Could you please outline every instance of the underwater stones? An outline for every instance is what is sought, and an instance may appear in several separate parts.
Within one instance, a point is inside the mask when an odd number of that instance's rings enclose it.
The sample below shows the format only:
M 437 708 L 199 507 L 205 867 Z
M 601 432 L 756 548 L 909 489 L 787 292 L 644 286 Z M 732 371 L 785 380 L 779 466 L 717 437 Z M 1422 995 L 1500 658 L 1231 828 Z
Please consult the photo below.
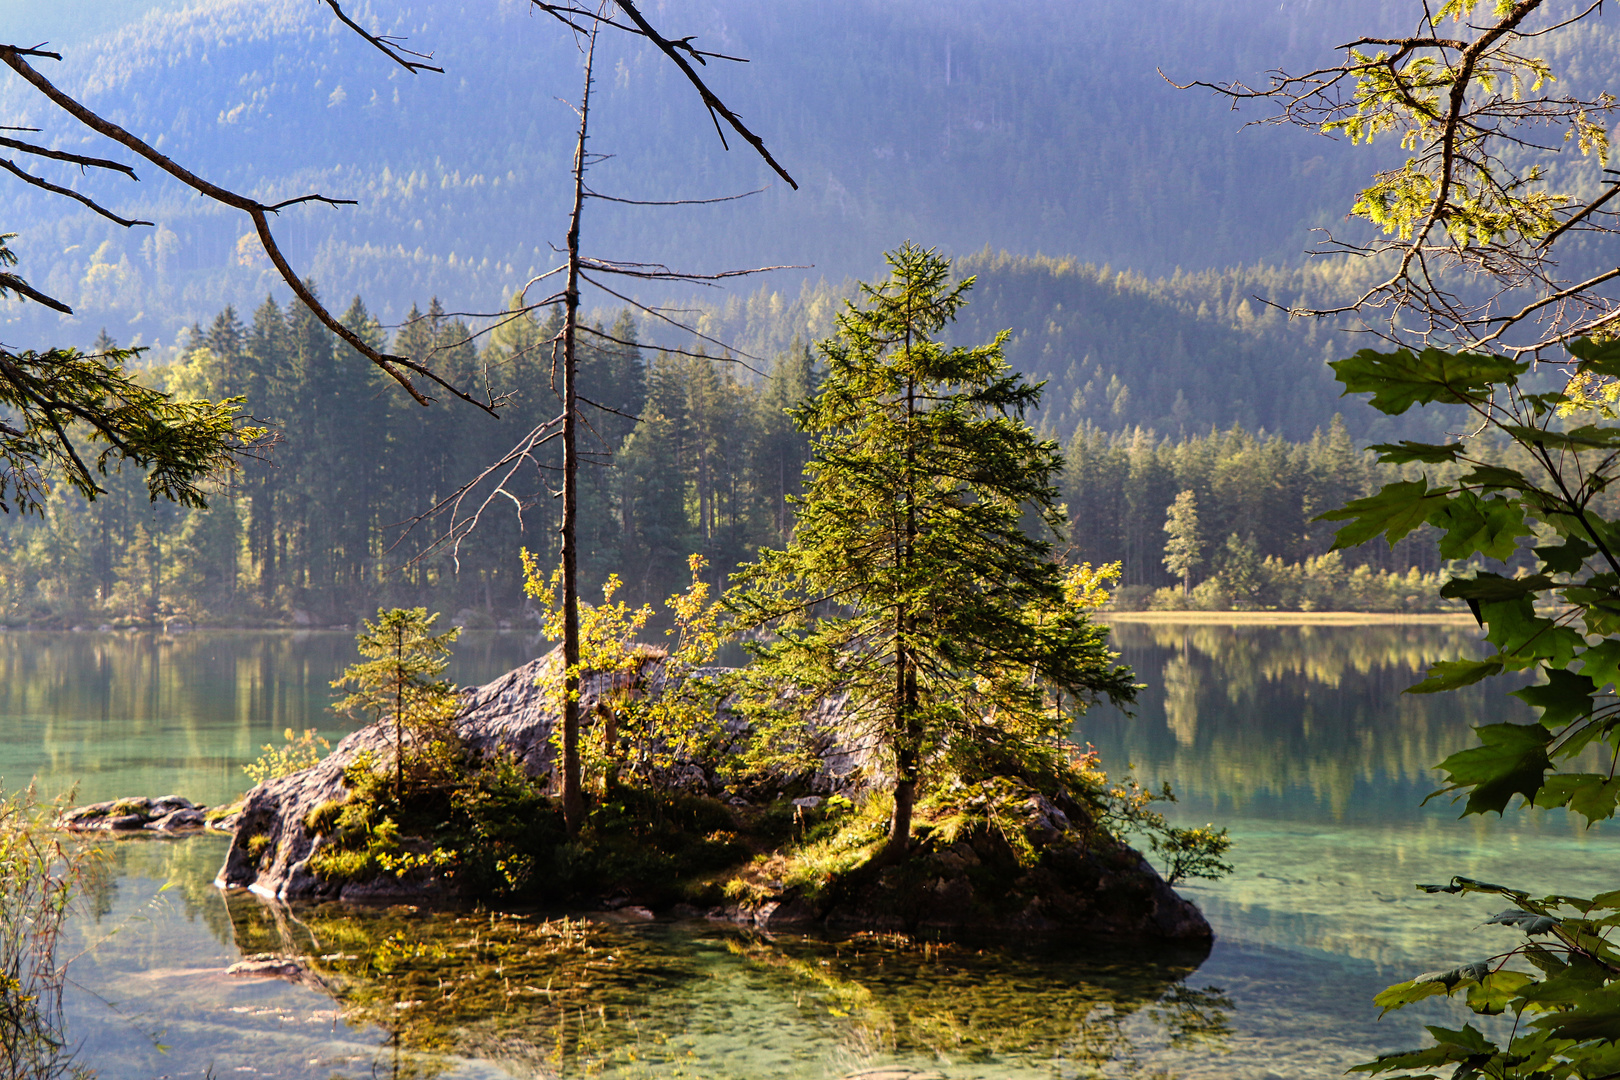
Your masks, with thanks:
M 146 830 L 168 833 L 187 833 L 204 828 L 206 808 L 176 795 L 167 795 L 159 798 L 129 797 L 71 808 L 59 815 L 54 823 L 56 828 L 77 832 L 102 831 L 131 833 Z
M 305 973 L 305 968 L 298 959 L 267 954 L 256 954 L 229 966 L 226 970 L 227 976 L 240 977 L 281 978 L 299 980 Z

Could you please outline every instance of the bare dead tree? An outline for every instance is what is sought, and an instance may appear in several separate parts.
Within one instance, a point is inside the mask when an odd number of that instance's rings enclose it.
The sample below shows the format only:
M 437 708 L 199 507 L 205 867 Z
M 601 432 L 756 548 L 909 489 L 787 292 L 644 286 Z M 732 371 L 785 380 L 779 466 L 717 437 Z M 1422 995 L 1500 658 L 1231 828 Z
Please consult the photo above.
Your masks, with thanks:
M 583 407 L 612 412 L 581 393 L 578 376 L 581 334 L 623 346 L 636 346 L 583 321 L 580 316 L 581 289 L 587 284 L 659 321 L 699 339 L 724 346 L 677 319 L 669 310 L 639 301 L 606 283 L 607 277 L 713 286 L 727 280 L 787 267 L 773 266 L 705 273 L 676 270 L 664 264 L 605 259 L 585 254 L 580 237 L 589 200 L 659 207 L 714 204 L 746 197 L 764 190 L 706 199 L 632 200 L 595 191 L 586 181 L 591 166 L 605 159 L 589 150 L 591 106 L 596 46 L 603 27 L 624 27 L 607 17 L 608 3 L 593 12 L 571 7 L 564 21 L 581 36 L 583 83 L 579 104 L 572 107 L 577 120 L 574 158 L 570 175 L 572 198 L 562 264 L 526 283 L 515 304 L 495 325 L 541 308 L 562 305 L 562 326 L 551 339 L 551 391 L 559 398 L 560 412 L 524 435 L 508 452 L 433 507 L 405 524 L 407 530 L 434 518 L 445 522 L 438 536 L 418 558 L 436 550 L 456 551 L 492 506 L 511 503 L 521 516 L 529 502 L 518 488 L 517 479 L 533 470 L 544 478 L 549 468 L 539 455 L 540 448 L 555 439 L 562 443 L 561 484 L 550 494 L 562 500 L 560 540 L 564 675 L 560 705 L 563 733 L 559 774 L 561 804 L 568 829 L 577 830 L 584 820 L 583 781 L 579 749 L 580 719 L 578 700 L 580 654 L 578 542 L 579 528 L 578 474 L 582 463 L 605 465 L 610 447 L 589 422 Z M 561 288 L 531 302 L 528 291 L 558 273 L 565 277 Z M 581 438 L 595 438 L 603 451 L 582 450 Z M 696 356 L 679 348 L 665 351 Z
M 1358 197 L 1350 214 L 1374 227 L 1370 239 L 1350 239 L 1328 233 L 1312 254 L 1360 257 L 1375 267 L 1375 281 L 1352 300 L 1336 307 L 1291 309 L 1290 314 L 1312 316 L 1356 315 L 1375 320 L 1374 332 L 1391 341 L 1534 356 L 1572 339 L 1611 331 L 1620 319 L 1620 266 L 1571 279 L 1556 259 L 1556 242 L 1572 232 L 1612 234 L 1618 221 L 1608 204 L 1619 188 L 1611 178 L 1596 199 L 1581 199 L 1551 188 L 1544 165 L 1573 149 L 1606 165 L 1610 142 L 1604 123 L 1617 104 L 1609 93 L 1584 96 L 1557 93 L 1554 70 L 1538 54 L 1541 42 L 1601 13 L 1599 1 L 1574 10 L 1538 0 L 1484 4 L 1479 0 L 1452 0 L 1438 5 L 1425 1 L 1416 6 L 1416 28 L 1405 36 L 1363 36 L 1337 47 L 1343 62 L 1295 74 L 1276 69 L 1263 86 L 1195 81 L 1174 86 L 1208 88 L 1238 106 L 1258 102 L 1272 113 L 1254 124 L 1298 126 L 1356 143 L 1394 137 L 1411 156 L 1399 167 L 1380 171 Z
M 271 203 L 249 197 L 203 178 L 82 103 L 53 83 L 34 64 L 40 60 L 61 61 L 62 55 L 42 47 L 0 43 L 0 61 L 30 85 L 42 100 L 79 125 L 139 156 L 203 198 L 246 214 L 278 275 L 297 298 L 325 327 L 399 383 L 420 404 L 426 406 L 435 400 L 418 380 L 494 415 L 501 403 L 492 393 L 474 394 L 446 381 L 424 363 L 373 348 L 322 305 L 284 255 L 271 229 L 270 217 L 303 204 L 354 205 L 356 200 L 311 193 Z M 743 139 L 793 188 L 798 184 L 770 154 L 761 138 L 711 89 L 693 65 L 706 66 L 710 58 L 742 62 L 737 58 L 695 48 L 692 37 L 668 38 L 629 0 L 614 0 L 622 20 L 572 4 L 533 2 L 537 8 L 578 32 L 586 18 L 651 42 L 682 72 L 713 119 L 724 146 L 728 129 Z M 338 0 L 321 0 L 344 26 L 408 73 L 443 72 L 430 54 L 407 47 L 401 39 L 367 29 L 345 12 Z M 132 166 L 111 159 L 60 151 L 16 138 L 0 138 L 0 148 L 33 159 L 56 162 L 90 171 L 115 172 L 132 181 L 139 180 Z M 0 159 L 0 169 L 20 182 L 83 205 L 126 229 L 155 223 L 118 215 L 101 200 L 34 175 L 10 159 Z M 19 274 L 6 273 L 0 280 L 6 291 L 70 315 L 69 305 L 28 284 Z M 30 132 L 37 129 L 0 127 L 0 132 Z

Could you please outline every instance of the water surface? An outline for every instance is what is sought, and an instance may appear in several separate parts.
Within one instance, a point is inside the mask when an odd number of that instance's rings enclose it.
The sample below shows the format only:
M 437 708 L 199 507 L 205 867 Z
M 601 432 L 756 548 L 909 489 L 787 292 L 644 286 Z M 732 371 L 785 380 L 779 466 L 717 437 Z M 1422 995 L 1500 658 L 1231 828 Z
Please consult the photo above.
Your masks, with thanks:
M 1218 930 L 1212 952 L 1121 948 L 1093 941 L 924 945 L 878 936 L 843 941 L 761 936 L 700 923 L 548 922 L 538 915 L 448 915 L 279 908 L 217 893 L 208 885 L 225 852 L 220 838 L 111 843 L 108 871 L 76 924 L 70 1035 L 103 1077 L 640 1076 L 835 1078 L 883 1068 L 918 1077 L 1328 1077 L 1376 1052 L 1419 1042 L 1421 1023 L 1456 1016 L 1446 1001 L 1378 1022 L 1370 996 L 1390 982 L 1504 947 L 1512 931 L 1480 928 L 1482 901 L 1417 894 L 1412 885 L 1459 873 L 1550 890 L 1613 888 L 1613 836 L 1547 812 L 1460 821 L 1448 803 L 1419 804 L 1435 783 L 1428 766 L 1470 741 L 1469 725 L 1529 716 L 1491 685 L 1433 698 L 1399 695 L 1433 659 L 1476 649 L 1472 633 L 1453 627 L 1184 627 L 1122 624 L 1114 640 L 1147 687 L 1133 718 L 1099 708 L 1078 729 L 1115 769 L 1130 761 L 1143 782 L 1174 784 L 1173 820 L 1229 826 L 1237 840 L 1230 879 L 1185 885 Z M 0 773 L 13 785 L 34 774 L 48 793 L 78 783 L 82 799 L 176 792 L 207 803 L 227 799 L 247 785 L 239 767 L 288 726 L 339 735 L 353 726 L 324 712 L 331 678 L 354 656 L 349 634 L 240 633 L 179 636 L 0 634 Z M 533 657 L 539 645 L 518 634 L 465 635 L 455 678 L 481 682 Z M 227 978 L 222 970 L 244 954 L 291 950 L 321 958 L 304 984 Z

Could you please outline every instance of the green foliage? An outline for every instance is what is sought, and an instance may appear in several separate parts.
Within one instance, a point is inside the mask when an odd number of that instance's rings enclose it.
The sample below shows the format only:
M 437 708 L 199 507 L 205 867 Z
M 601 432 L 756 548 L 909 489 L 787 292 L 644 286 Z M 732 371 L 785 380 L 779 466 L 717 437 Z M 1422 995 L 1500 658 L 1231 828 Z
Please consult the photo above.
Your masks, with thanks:
M 1371 349 L 1360 350 L 1352 357 L 1329 364 L 1348 393 L 1371 392 L 1370 405 L 1388 415 L 1400 415 L 1415 404 L 1471 404 L 1499 383 L 1513 383 L 1530 368 L 1530 364 L 1483 354 L 1453 353 L 1430 347 L 1415 354 L 1404 349 L 1385 354 Z
M 1221 858 L 1231 849 L 1232 841 L 1226 829 L 1215 830 L 1212 825 L 1192 828 L 1169 826 L 1149 837 L 1151 849 L 1165 861 L 1165 880 L 1171 886 L 1188 877 L 1217 880 L 1231 873 L 1233 867 Z
M 535 866 L 564 837 L 542 781 L 534 780 L 509 756 L 473 761 L 457 748 L 440 741 L 433 770 L 420 769 L 402 799 L 397 796 L 392 771 L 363 753 L 344 770 L 348 797 L 319 805 L 310 812 L 305 824 L 324 839 L 309 860 L 311 871 L 330 881 L 366 881 L 382 876 L 439 876 L 480 896 L 503 896 L 528 889 Z
M 245 453 L 265 435 L 264 429 L 244 426 L 240 396 L 219 401 L 181 400 L 142 384 L 125 367 L 141 350 L 108 347 L 86 355 L 75 349 L 15 352 L 0 347 L 0 512 L 43 513 L 47 494 L 60 483 L 90 500 L 107 493 L 104 477 L 128 464 L 144 472 L 148 500 L 167 499 L 185 507 L 204 508 L 207 481 L 235 471 Z M 37 296 L 14 274 L 4 271 L 18 261 L 6 243 L 16 234 L 0 234 L 0 299 L 14 293 Z
M 261 756 L 253 763 L 243 766 L 243 771 L 258 785 L 268 780 L 287 776 L 311 767 L 321 759 L 323 751 L 330 751 L 330 743 L 319 736 L 316 729 L 307 729 L 300 734 L 288 727 L 284 732 L 285 746 L 279 747 L 265 743 Z
M 1191 591 L 1191 573 L 1203 563 L 1202 549 L 1205 543 L 1199 529 L 1196 494 L 1190 490 L 1184 490 L 1167 509 L 1167 516 L 1163 529 L 1170 536 L 1165 546 L 1164 565 L 1173 575 L 1181 577 L 1183 594 Z
M 1426 483 L 1422 465 L 1379 459 L 1357 448 L 1343 419 L 1338 416 L 1307 440 L 1293 442 L 1276 435 L 1256 435 L 1240 427 L 1168 439 L 1140 429 L 1114 435 L 1088 426 L 1069 443 L 1063 489 L 1074 545 L 1092 562 L 1122 561 L 1125 590 L 1115 602 L 1141 608 L 1154 588 L 1185 582 L 1166 567 L 1166 508 L 1190 490 L 1198 513 L 1197 544 L 1181 544 L 1196 568 L 1190 579 L 1193 590 L 1216 578 L 1220 593 L 1173 603 L 1209 607 L 1408 610 L 1415 592 L 1394 580 L 1416 571 L 1425 582 L 1449 569 L 1433 543 L 1434 526 L 1420 523 L 1394 546 L 1344 550 L 1318 566 L 1312 562 L 1332 554 L 1333 533 L 1316 515 L 1372 494 L 1387 483 Z M 1336 586 L 1332 576 L 1344 578 L 1363 567 L 1376 579 Z M 1466 470 L 1459 464 L 1429 468 L 1443 479 Z
M 1481 569 L 1447 583 L 1442 594 L 1467 601 L 1494 651 L 1480 659 L 1438 660 L 1411 693 L 1451 691 L 1506 672 L 1534 672 L 1539 681 L 1514 693 L 1539 713 L 1538 723 L 1480 725 L 1477 745 L 1455 752 L 1438 765 L 1447 783 L 1433 795 L 1465 799 L 1464 814 L 1503 812 L 1512 804 L 1563 808 L 1592 822 L 1613 816 L 1620 793 L 1610 770 L 1582 768 L 1581 757 L 1591 747 L 1610 765 L 1620 751 L 1615 699 L 1598 693 L 1620 677 L 1620 562 L 1616 562 L 1617 516 L 1606 493 L 1617 477 L 1616 428 L 1593 405 L 1592 384 L 1576 378 L 1567 395 L 1532 393 L 1522 385 L 1523 363 L 1484 356 L 1450 358 L 1429 349 L 1418 356 L 1362 354 L 1338 367 L 1348 391 L 1373 391 L 1373 407 L 1396 414 L 1415 402 L 1450 401 L 1470 408 L 1480 434 L 1439 451 L 1381 448 L 1386 458 L 1407 457 L 1473 467 L 1446 485 L 1400 482 L 1323 517 L 1350 522 L 1339 534 L 1340 546 L 1383 535 L 1394 541 L 1423 522 L 1438 529 L 1441 554 L 1458 559 L 1507 559 L 1531 544 L 1539 566 L 1510 577 Z M 1606 941 L 1617 904 L 1608 898 L 1548 897 L 1457 877 L 1447 886 L 1419 886 L 1432 892 L 1499 894 L 1515 906 L 1486 921 L 1525 934 L 1524 943 L 1475 964 L 1418 976 L 1385 991 L 1377 1000 L 1386 1010 L 1467 987 L 1467 1005 L 1480 1014 L 1513 1013 L 1519 1020 L 1514 1034 L 1500 1042 L 1467 1025 L 1459 1031 L 1430 1027 L 1435 1045 L 1359 1066 L 1370 1073 L 1458 1066 L 1457 1076 L 1558 1077 L 1605 1075 L 1613 1070 L 1620 1015 L 1613 1002 L 1620 957 Z M 1583 364 L 1604 353 L 1582 342 L 1570 350 Z M 1511 458 L 1491 449 L 1486 436 L 1514 447 Z M 1525 961 L 1535 972 L 1508 965 Z
M 951 285 L 947 260 L 910 244 L 888 255 L 892 276 L 876 285 L 861 285 L 862 301 L 839 316 L 839 336 L 820 345 L 828 370 L 815 398 L 794 415 L 814 439 L 794 532 L 785 550 L 767 550 L 740 572 L 728 600 L 744 627 L 768 627 L 778 636 L 760 647 L 751 670 L 769 701 L 792 687 L 804 703 L 847 692 L 846 720 L 857 739 L 870 739 L 885 752 L 897 795 L 890 843 L 904 847 L 916 785 L 942 767 L 941 755 L 1014 761 L 1045 756 L 1063 728 L 1062 706 L 1049 707 L 1048 687 L 1080 708 L 1095 694 L 1128 701 L 1135 688 L 1106 649 L 1106 636 L 1071 599 L 1047 538 L 1063 527 L 1053 479 L 1061 464 L 1055 444 L 1036 438 L 1021 416 L 1038 401 L 1040 390 L 1008 371 L 1000 353 L 1005 334 L 980 348 L 948 348 L 934 338 L 964 303 L 971 280 Z M 1024 530 L 1026 512 L 1040 533 Z
M 707 797 L 621 783 L 592 801 L 580 835 L 570 838 L 543 779 L 534 778 L 511 756 L 475 759 L 462 755 L 397 800 L 389 771 L 364 754 L 346 769 L 347 799 L 315 808 L 308 822 L 324 839 L 309 861 L 312 872 L 331 881 L 365 881 L 384 876 L 441 878 L 473 898 L 508 897 L 540 902 L 594 900 L 620 889 L 633 889 L 646 903 L 715 898 L 709 881 L 720 871 L 745 860 L 749 852 L 732 809 Z
M 372 721 L 389 721 L 394 728 L 396 798 L 404 799 L 407 773 L 432 772 L 446 745 L 455 741 L 452 722 L 459 704 L 454 687 L 441 677 L 460 628 L 434 635 L 431 631 L 438 616 L 422 608 L 379 610 L 376 622 L 366 621 L 356 636 L 358 651 L 369 660 L 349 666 L 341 677 L 332 681 L 333 688 L 354 687 L 354 691 L 333 706 L 335 710 Z
M 677 765 L 701 761 L 719 766 L 725 734 L 716 728 L 715 715 L 735 680 L 730 674 L 709 670 L 725 638 L 721 605 L 708 599 L 711 589 L 703 577 L 708 561 L 695 553 L 687 559 L 692 581 L 686 591 L 665 600 L 673 648 L 650 647 L 635 640 L 654 613 L 650 604 L 634 609 L 614 598 L 623 584 L 615 573 L 607 578 L 601 604 L 579 606 L 580 660 L 573 672 L 580 685 L 596 682 L 596 721 L 582 733 L 581 768 L 586 781 L 598 780 L 604 793 L 621 781 L 657 785 Z M 562 638 L 561 567 L 542 579 L 535 558 L 526 550 L 522 552 L 528 594 L 541 604 L 541 633 L 556 642 Z M 557 701 L 563 691 L 565 670 L 556 665 L 540 675 L 540 682 Z
M 1362 564 L 1351 567 L 1338 550 L 1291 565 L 1274 556 L 1256 561 L 1252 548 L 1233 535 L 1217 561 L 1217 572 L 1186 593 L 1174 587 L 1155 590 L 1145 603 L 1148 610 L 1256 610 L 1414 613 L 1456 611 L 1460 606 L 1444 592 L 1445 577 L 1437 573 L 1424 574 L 1414 567 L 1402 574 Z
M 9 1076 L 54 1080 L 61 1077 L 88 1080 L 93 1072 L 76 1062 L 75 1050 L 64 1032 L 63 993 L 70 963 L 57 952 L 74 897 L 94 869 L 100 852 L 90 846 L 66 846 L 51 837 L 31 790 L 0 799 L 0 1071 Z

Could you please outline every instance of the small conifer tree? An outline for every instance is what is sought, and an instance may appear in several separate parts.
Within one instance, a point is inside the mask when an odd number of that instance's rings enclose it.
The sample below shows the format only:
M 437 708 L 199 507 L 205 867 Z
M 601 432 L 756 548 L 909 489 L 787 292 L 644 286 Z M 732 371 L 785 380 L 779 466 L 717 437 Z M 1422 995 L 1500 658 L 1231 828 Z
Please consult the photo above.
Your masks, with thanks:
M 395 798 L 402 801 L 405 794 L 406 742 L 444 737 L 457 710 L 455 687 L 442 676 L 460 627 L 436 635 L 432 633 L 438 614 L 429 615 L 425 608 L 401 609 L 380 609 L 375 623 L 366 619 L 356 638 L 359 651 L 368 660 L 350 665 L 339 679 L 331 681 L 334 689 L 353 687 L 353 692 L 332 707 L 339 712 L 393 722 L 395 739 Z
M 1191 591 L 1191 573 L 1202 564 L 1202 537 L 1199 525 L 1197 503 L 1194 491 L 1186 490 L 1181 492 L 1167 510 L 1167 519 L 1163 527 L 1169 538 L 1165 548 L 1164 565 L 1182 580 L 1182 590 L 1184 595 Z

